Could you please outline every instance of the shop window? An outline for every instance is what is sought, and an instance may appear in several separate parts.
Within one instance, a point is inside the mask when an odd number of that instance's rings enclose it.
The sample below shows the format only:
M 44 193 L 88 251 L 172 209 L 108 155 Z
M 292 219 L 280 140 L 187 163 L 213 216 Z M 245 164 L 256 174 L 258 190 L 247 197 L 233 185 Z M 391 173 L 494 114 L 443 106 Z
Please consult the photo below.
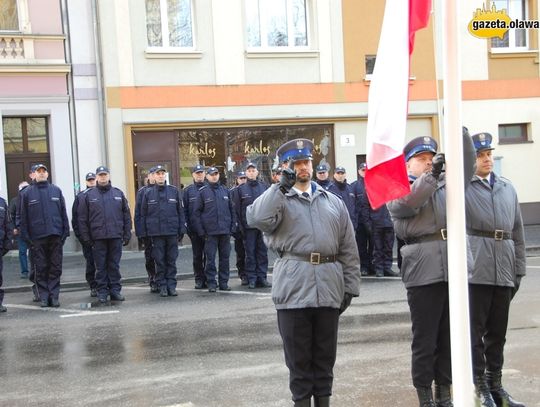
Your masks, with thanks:
M 307 4 L 309 0 L 246 0 L 247 46 L 251 48 L 276 50 L 307 48 L 309 44 L 308 41 L 308 9 Z
M 527 29 L 512 28 L 508 30 L 504 35 L 502 39 L 495 37 L 491 39 L 491 46 L 492 50 L 505 52 L 508 51 L 522 51 L 528 49 Z M 527 0 L 492 0 L 492 2 L 498 11 L 505 9 L 508 15 L 513 21 L 518 20 L 522 21 L 527 19 Z
M 192 1 L 188 0 L 146 0 L 146 22 L 148 46 L 152 48 L 194 48 Z
M 6 154 L 48 153 L 48 121 L 46 117 L 3 117 L 2 122 L 3 127 L 4 149 Z
M 519 123 L 517 124 L 501 124 L 498 126 L 499 140 L 499 144 L 504 144 L 523 143 L 529 141 L 528 134 L 528 127 L 526 123 Z
M 17 0 L 0 0 L 0 31 L 19 31 L 19 24 L 17 4 Z

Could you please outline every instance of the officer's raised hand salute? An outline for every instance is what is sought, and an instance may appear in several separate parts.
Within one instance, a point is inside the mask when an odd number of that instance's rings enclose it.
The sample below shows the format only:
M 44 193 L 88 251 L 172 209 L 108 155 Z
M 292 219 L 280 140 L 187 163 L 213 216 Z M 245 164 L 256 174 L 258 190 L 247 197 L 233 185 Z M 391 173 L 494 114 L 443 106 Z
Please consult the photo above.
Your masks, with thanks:
M 279 330 L 283 341 L 286 363 L 290 372 L 290 388 L 295 406 L 310 406 L 312 396 L 317 407 L 329 406 L 329 399 L 332 392 L 333 370 L 336 355 L 339 314 L 347 308 L 352 297 L 359 295 L 360 266 L 353 226 L 343 200 L 311 181 L 313 173 L 312 158 L 313 143 L 306 139 L 296 139 L 283 144 L 277 152 L 281 162 L 289 162 L 288 168 L 284 168 L 279 184 L 274 184 L 247 209 L 247 220 L 250 225 L 263 231 L 267 245 L 281 256 L 274 264 L 272 296 L 277 312 Z

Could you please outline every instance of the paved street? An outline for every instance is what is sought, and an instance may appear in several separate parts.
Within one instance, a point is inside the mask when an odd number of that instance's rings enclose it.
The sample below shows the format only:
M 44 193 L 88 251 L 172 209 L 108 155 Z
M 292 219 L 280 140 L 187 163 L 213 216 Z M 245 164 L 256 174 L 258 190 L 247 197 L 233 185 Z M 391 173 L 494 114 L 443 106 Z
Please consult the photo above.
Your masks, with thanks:
M 75 288 L 62 290 L 60 309 L 41 309 L 31 302 L 29 291 L 10 292 L 4 299 L 9 311 L 0 316 L 0 406 L 187 406 L 191 407 L 244 406 L 291 406 L 282 351 L 269 290 L 247 291 L 234 279 L 232 292 L 212 294 L 192 289 L 194 280 L 185 279 L 180 282 L 179 297 L 164 298 L 151 294 L 142 282 L 125 285 L 126 302 L 102 307 L 89 303 L 88 291 Z M 360 297 L 342 317 L 336 366 L 333 406 L 417 406 L 410 380 L 410 323 L 403 284 L 396 278 L 368 278 L 363 280 Z M 504 382 L 512 393 L 529 407 L 540 406 L 540 258 L 528 258 L 528 274 L 513 304 L 508 336 Z

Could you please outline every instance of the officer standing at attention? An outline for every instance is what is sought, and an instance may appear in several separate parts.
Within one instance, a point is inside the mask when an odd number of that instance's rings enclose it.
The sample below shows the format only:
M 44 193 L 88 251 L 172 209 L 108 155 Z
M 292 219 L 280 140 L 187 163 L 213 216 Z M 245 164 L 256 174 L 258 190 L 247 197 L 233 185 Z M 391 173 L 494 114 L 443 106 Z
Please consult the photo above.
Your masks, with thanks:
M 10 201 L 9 206 L 9 211 L 11 219 L 11 222 L 13 222 L 13 228 L 12 235 L 16 238 L 18 247 L 18 254 L 21 271 L 20 277 L 24 279 L 28 278 L 28 258 L 27 254 L 28 250 L 26 243 L 20 236 L 18 228 L 20 227 L 16 223 L 17 215 L 20 199 L 19 197 L 22 191 L 29 185 L 27 181 L 21 181 L 18 186 L 18 194 Z
M 476 152 L 476 172 L 466 192 L 466 207 L 468 240 L 472 255 L 472 270 L 469 274 L 469 289 L 473 374 L 476 391 L 482 406 L 492 407 L 497 406 L 524 407 L 524 404 L 513 399 L 502 386 L 501 381 L 510 304 L 513 297 L 519 288 L 521 279 L 526 274 L 526 261 L 523 223 L 517 194 L 510 181 L 493 173 L 492 136 L 488 133 L 480 133 L 472 137 Z
M 142 234 L 152 240 L 152 256 L 156 263 L 156 282 L 159 288 L 161 297 L 177 296 L 176 286 L 177 282 L 176 275 L 177 271 L 176 262 L 178 255 L 178 244 L 186 231 L 182 195 L 178 188 L 167 184 L 166 180 L 167 172 L 163 165 L 154 166 L 155 183 L 144 190 L 141 205 L 141 222 Z
M 289 384 L 295 407 L 310 407 L 312 396 L 317 407 L 329 407 L 333 378 L 333 368 L 336 356 L 339 315 L 350 305 L 351 299 L 359 294 L 360 274 L 359 259 L 354 234 L 354 229 L 342 200 L 311 181 L 313 173 L 312 158 L 313 143 L 306 139 L 296 139 L 283 144 L 277 151 L 281 159 L 290 159 L 289 168 L 284 169 L 280 183 L 273 185 L 247 209 L 247 224 L 263 231 L 270 249 L 275 250 L 280 256 L 274 266 L 272 297 L 276 307 L 279 331 L 282 338 L 286 363 L 290 373 Z
M 110 180 L 110 172 L 107 167 L 101 166 L 96 169 L 97 179 L 97 184 L 95 188 L 90 189 L 80 201 L 78 212 L 78 221 L 81 238 L 85 245 L 93 246 L 93 252 L 96 268 L 96 276 L 98 300 L 101 304 L 105 304 L 109 295 L 112 301 L 124 301 L 124 297 L 121 293 L 121 287 L 120 261 L 122 253 L 122 245 L 127 246 L 131 238 L 131 216 L 128 202 L 121 190 L 111 185 Z
M 234 239 L 234 247 L 236 255 L 236 264 L 238 272 L 238 275 L 241 280 L 241 285 L 248 285 L 249 283 L 245 269 L 245 249 L 243 241 L 244 238 L 241 229 L 237 226 L 235 232 L 233 235 Z M 230 189 L 231 194 L 231 198 L 234 203 L 238 202 L 238 187 L 243 184 L 247 183 L 247 178 L 244 171 L 238 171 L 236 175 L 236 185 Z M 238 216 L 237 221 L 238 223 Z
M 404 152 L 409 178 L 414 181 L 411 186 L 411 192 L 406 196 L 388 203 L 388 208 L 393 219 L 396 234 L 407 243 L 401 249 L 402 258 L 402 278 L 406 288 L 412 324 L 412 380 L 418 396 L 421 407 L 448 407 L 452 405 L 450 390 L 451 382 L 451 366 L 446 231 L 446 198 L 445 177 L 443 173 L 445 158 L 443 154 L 437 154 L 437 143 L 432 137 L 419 137 L 410 141 L 404 148 Z M 464 166 L 465 188 L 474 173 L 475 153 L 467 128 L 463 128 Z M 435 381 L 435 400 L 433 400 L 432 381 Z
M 21 196 L 20 212 L 20 228 L 21 236 L 32 248 L 33 261 L 35 265 L 35 280 L 41 307 L 53 306 L 59 307 L 60 278 L 62 273 L 63 245 L 69 234 L 69 223 L 66 210 L 65 201 L 60 188 L 48 182 L 48 168 L 42 164 L 36 164 L 35 169 L 35 183 L 29 186 Z
M 342 166 L 337 166 L 334 171 L 334 179 L 326 189 L 340 197 L 342 199 L 346 206 L 354 228 L 357 224 L 357 217 L 355 197 L 353 191 L 351 187 L 346 180 L 346 169 Z
M 246 255 L 245 267 L 248 280 L 248 288 L 253 289 L 260 287 L 264 288 L 272 286 L 267 280 L 268 262 L 268 251 L 263 239 L 262 233 L 259 229 L 249 226 L 246 220 L 246 208 L 253 203 L 255 199 L 264 193 L 269 186 L 257 180 L 258 172 L 255 164 L 250 162 L 246 167 L 247 182 L 238 187 L 237 200 L 235 204 L 236 213 L 239 227 L 244 238 L 244 244 Z
M 136 202 L 134 212 L 134 223 L 136 236 L 141 240 L 144 247 L 145 265 L 148 277 L 148 281 L 150 288 L 150 292 L 155 293 L 160 292 L 156 280 L 156 266 L 154 258 L 152 256 L 152 240 L 150 237 L 143 235 L 141 223 L 141 210 L 142 198 L 146 189 L 155 183 L 155 167 L 151 167 L 148 172 L 145 182 L 147 184 L 137 190 L 136 197 Z
M 205 243 L 204 238 L 199 237 L 194 227 L 193 222 L 195 203 L 199 191 L 205 184 L 204 166 L 197 164 L 192 169 L 193 184 L 183 189 L 183 200 L 187 230 L 192 246 L 192 255 L 193 269 L 195 281 L 195 289 L 200 289 L 207 288 L 206 276 L 204 271 L 205 267 L 204 248 Z
M 85 175 L 86 189 L 78 193 L 75 197 L 72 209 L 72 227 L 75 235 L 80 242 L 81 242 L 83 254 L 86 264 L 85 273 L 85 277 L 90 289 L 90 297 L 97 297 L 97 285 L 95 279 L 95 275 L 96 269 L 92 251 L 92 247 L 87 245 L 82 242 L 78 226 L 78 209 L 81 197 L 88 192 L 89 189 L 95 187 L 96 183 L 96 176 L 94 172 L 90 172 Z
M 325 164 L 321 164 L 316 167 L 316 179 L 315 181 L 324 189 L 328 189 L 331 183 L 331 181 L 329 178 L 328 168 Z
M 374 248 L 372 236 L 372 230 L 370 216 L 370 204 L 366 193 L 364 181 L 365 174 L 367 167 L 366 163 L 361 163 L 358 170 L 359 178 L 351 184 L 351 187 L 355 196 L 357 216 L 356 238 L 361 264 L 361 276 L 367 276 L 375 273 L 372 262 L 373 258 L 373 250 Z
M 216 252 L 219 252 L 219 273 L 218 277 L 219 289 L 223 291 L 230 291 L 228 284 L 229 276 L 230 238 L 236 227 L 236 218 L 232 200 L 228 189 L 219 183 L 219 170 L 210 166 L 207 170 L 207 184 L 200 189 L 194 205 L 194 215 L 191 220 L 194 228 L 199 237 L 205 240 L 204 251 L 206 260 L 205 273 L 209 292 L 216 292 L 217 285 L 216 280 L 216 267 L 215 262 Z
M 7 307 L 3 306 L 4 290 L 1 288 L 3 283 L 3 256 L 9 251 L 11 246 L 12 232 L 12 227 L 8 205 L 4 199 L 0 197 L 0 313 L 7 311 Z

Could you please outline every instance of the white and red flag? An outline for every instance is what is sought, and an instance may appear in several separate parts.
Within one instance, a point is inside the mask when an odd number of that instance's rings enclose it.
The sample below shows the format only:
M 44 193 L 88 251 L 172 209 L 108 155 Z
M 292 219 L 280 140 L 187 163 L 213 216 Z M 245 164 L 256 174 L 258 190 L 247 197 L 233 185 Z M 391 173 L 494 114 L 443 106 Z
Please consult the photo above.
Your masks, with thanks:
M 368 102 L 367 146 L 367 169 L 365 177 L 365 185 L 371 207 L 377 208 L 389 201 L 408 194 L 410 189 L 403 152 L 405 141 L 408 106 L 408 99 L 410 56 L 413 50 L 415 32 L 428 24 L 431 7 L 431 0 L 386 0 L 385 11 L 374 71 L 371 79 Z

